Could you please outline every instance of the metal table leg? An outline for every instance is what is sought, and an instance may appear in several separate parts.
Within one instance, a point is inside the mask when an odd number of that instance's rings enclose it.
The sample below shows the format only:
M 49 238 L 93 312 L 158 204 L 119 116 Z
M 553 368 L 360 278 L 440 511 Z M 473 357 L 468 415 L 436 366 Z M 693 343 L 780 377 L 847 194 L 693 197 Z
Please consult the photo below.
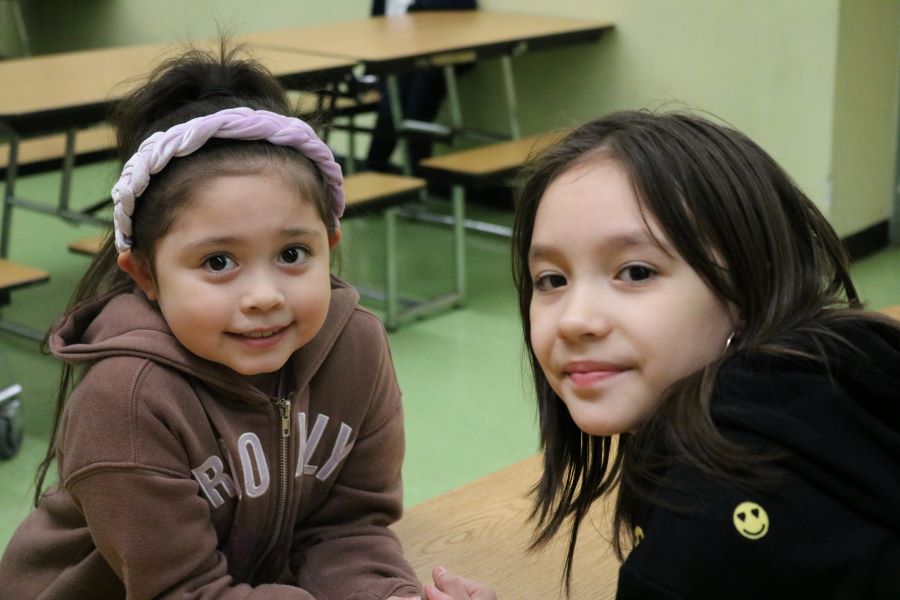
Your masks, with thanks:
M 412 161 L 408 141 L 403 132 L 403 121 L 402 98 L 400 94 L 398 79 L 396 74 L 392 73 L 387 75 L 386 81 L 387 85 L 391 112 L 395 135 L 397 136 L 397 146 L 401 152 L 403 164 L 403 173 L 406 175 L 412 175 Z
M 501 64 L 503 73 L 504 87 L 509 119 L 510 133 L 512 139 L 521 139 L 521 131 L 519 121 L 518 109 L 514 78 L 512 64 L 512 59 L 510 55 L 505 55 L 501 57 Z

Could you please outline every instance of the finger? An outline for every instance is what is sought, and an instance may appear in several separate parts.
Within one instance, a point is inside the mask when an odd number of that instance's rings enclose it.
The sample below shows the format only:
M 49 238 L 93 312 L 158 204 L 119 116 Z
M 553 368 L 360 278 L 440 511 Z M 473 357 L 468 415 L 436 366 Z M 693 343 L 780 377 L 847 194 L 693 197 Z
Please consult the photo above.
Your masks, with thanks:
M 467 592 L 469 600 L 497 600 L 497 596 L 493 589 L 489 586 L 476 581 L 470 580 L 465 578 L 461 578 Z
M 439 566 L 433 569 L 432 574 L 434 582 L 438 589 L 447 594 L 454 600 L 468 600 L 469 594 L 463 581 L 460 577 L 443 567 Z
M 457 599 L 439 590 L 438 588 L 431 584 L 425 584 L 424 589 L 426 600 L 469 600 L 465 596 L 459 599 Z
M 486 584 L 460 576 L 459 579 L 462 583 L 467 593 L 468 600 L 496 600 L 497 598 L 493 588 Z

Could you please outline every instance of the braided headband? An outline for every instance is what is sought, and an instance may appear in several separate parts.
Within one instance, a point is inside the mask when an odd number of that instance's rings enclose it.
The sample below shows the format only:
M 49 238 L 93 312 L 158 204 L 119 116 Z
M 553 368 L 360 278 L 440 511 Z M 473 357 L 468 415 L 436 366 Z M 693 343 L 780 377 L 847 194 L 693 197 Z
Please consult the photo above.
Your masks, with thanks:
M 121 176 L 112 189 L 116 249 L 120 254 L 132 246 L 132 218 L 136 200 L 148 187 L 150 176 L 161 171 L 173 157 L 183 157 L 195 152 L 212 137 L 239 140 L 264 140 L 276 145 L 295 148 L 314 163 L 331 189 L 334 199 L 334 216 L 336 224 L 344 210 L 344 199 L 342 170 L 327 145 L 319 139 L 311 127 L 302 120 L 267 111 L 242 107 L 223 110 L 176 125 L 165 131 L 156 132 L 141 143 L 136 153 L 125 163 Z

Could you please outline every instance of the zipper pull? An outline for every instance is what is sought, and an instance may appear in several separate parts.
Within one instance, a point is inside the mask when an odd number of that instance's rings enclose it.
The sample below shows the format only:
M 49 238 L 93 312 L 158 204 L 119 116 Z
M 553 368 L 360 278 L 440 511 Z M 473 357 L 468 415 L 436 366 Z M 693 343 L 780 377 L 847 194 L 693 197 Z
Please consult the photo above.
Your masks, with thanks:
M 283 398 L 277 402 L 281 415 L 281 435 L 282 439 L 289 438 L 291 434 L 291 402 L 290 398 Z

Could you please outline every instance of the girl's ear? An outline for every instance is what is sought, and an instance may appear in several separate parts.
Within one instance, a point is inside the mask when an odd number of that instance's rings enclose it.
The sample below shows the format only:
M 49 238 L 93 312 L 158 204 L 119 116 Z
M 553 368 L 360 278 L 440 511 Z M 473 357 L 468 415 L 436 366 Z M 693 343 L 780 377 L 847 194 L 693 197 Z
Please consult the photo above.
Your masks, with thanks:
M 130 275 L 135 282 L 145 294 L 150 301 L 157 301 L 157 291 L 148 262 L 137 257 L 128 249 L 118 255 L 117 263 L 120 269 Z
M 329 247 L 333 249 L 337 246 L 340 241 L 342 237 L 342 230 L 339 228 L 335 228 L 333 232 L 328 236 L 329 242 Z

